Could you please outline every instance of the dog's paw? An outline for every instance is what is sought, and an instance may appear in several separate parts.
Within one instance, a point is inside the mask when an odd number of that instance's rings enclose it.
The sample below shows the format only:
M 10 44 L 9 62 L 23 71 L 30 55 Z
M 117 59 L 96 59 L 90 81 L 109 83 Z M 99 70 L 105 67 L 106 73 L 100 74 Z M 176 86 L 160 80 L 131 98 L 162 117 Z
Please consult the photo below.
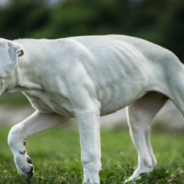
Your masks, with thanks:
M 131 184 L 136 184 L 136 180 L 140 179 L 142 177 L 140 176 L 136 176 L 138 177 L 126 179 L 124 182 L 124 184 L 128 183 L 127 184 L 129 183 L 127 182 L 131 182 Z
M 19 175 L 26 179 L 30 179 L 33 176 L 34 172 L 34 171 L 31 159 L 30 158 L 26 153 L 26 151 L 22 151 L 24 152 L 19 152 L 19 154 L 15 156 L 15 160 L 14 158 L 16 166 L 16 167 L 18 171 Z
M 100 182 L 99 177 L 93 177 L 95 178 L 88 176 L 90 177 L 85 177 L 83 183 L 84 184 L 100 184 Z
M 147 173 L 148 174 L 152 172 L 153 170 L 153 168 L 149 168 L 145 169 L 145 167 L 143 171 L 143 169 L 136 169 L 133 174 L 133 175 L 128 178 L 128 179 L 123 182 L 125 183 L 130 182 L 134 184 L 135 183 L 137 182 L 135 181 L 141 179 L 142 174 Z

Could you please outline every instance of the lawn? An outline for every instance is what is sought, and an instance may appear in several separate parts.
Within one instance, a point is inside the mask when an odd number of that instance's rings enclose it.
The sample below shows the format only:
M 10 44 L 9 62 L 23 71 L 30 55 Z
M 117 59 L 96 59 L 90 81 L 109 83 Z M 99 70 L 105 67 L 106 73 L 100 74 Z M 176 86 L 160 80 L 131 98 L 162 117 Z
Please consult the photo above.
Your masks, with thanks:
M 18 176 L 13 160 L 13 157 L 7 143 L 7 137 L 10 127 L 1 126 L 0 131 L 0 184 L 21 184 L 25 183 L 36 184 L 82 184 L 82 166 L 80 160 L 80 148 L 78 131 L 74 129 L 60 128 L 56 129 L 40 135 L 35 136 L 27 140 L 26 148 L 30 157 L 32 159 L 35 171 L 35 176 L 28 182 L 25 181 Z M 132 143 L 128 132 L 121 130 L 114 130 L 110 131 L 104 130 L 101 133 L 102 163 L 103 169 L 100 175 L 101 184 L 121 184 L 129 176 L 130 176 L 136 167 L 137 163 L 137 153 Z M 168 183 L 179 184 L 184 184 L 184 136 L 172 136 L 170 135 L 152 134 L 152 144 L 158 163 L 158 165 L 152 174 L 148 176 L 146 174 L 142 174 L 142 178 L 135 183 L 146 184 L 164 184 Z

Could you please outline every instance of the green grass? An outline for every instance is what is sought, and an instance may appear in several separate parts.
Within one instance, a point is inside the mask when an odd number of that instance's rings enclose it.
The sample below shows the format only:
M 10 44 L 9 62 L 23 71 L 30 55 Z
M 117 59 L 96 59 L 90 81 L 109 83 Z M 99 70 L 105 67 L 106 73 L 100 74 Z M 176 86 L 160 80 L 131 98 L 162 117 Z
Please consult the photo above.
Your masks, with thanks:
M 7 136 L 10 128 L 1 126 L 0 131 L 0 184 L 28 184 L 26 183 L 35 184 L 82 184 L 82 166 L 80 160 L 80 148 L 78 131 L 65 128 L 59 128 L 43 134 L 35 136 L 27 140 L 27 145 L 26 147 L 28 154 L 32 159 L 35 171 L 35 176 L 28 182 L 25 181 L 18 176 L 13 160 L 13 157 L 7 144 Z M 101 184 L 120 184 L 132 174 L 137 164 L 137 153 L 132 143 L 128 131 L 118 131 L 113 130 L 111 131 L 102 131 L 101 134 L 102 162 L 103 169 L 100 174 Z M 164 184 L 168 183 L 179 184 L 184 184 L 184 136 L 176 136 L 162 135 L 158 135 L 152 135 L 152 144 L 158 163 L 158 165 L 152 174 L 150 175 L 143 174 L 141 179 L 136 182 L 139 184 Z

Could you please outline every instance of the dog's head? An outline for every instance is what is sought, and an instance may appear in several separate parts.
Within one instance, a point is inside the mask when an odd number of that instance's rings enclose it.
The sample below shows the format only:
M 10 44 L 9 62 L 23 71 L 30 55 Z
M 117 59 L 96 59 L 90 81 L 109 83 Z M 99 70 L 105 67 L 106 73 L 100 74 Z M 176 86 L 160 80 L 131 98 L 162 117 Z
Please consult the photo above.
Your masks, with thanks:
M 2 38 L 0 38 L 0 78 L 5 78 L 13 71 L 16 66 L 18 58 L 24 54 L 22 46 L 12 41 L 7 40 Z
M 0 96 L 4 90 L 4 84 L 5 82 L 4 78 L 8 77 L 15 68 L 17 64 L 18 57 L 22 56 L 24 53 L 22 46 L 12 41 L 1 38 L 0 39 Z

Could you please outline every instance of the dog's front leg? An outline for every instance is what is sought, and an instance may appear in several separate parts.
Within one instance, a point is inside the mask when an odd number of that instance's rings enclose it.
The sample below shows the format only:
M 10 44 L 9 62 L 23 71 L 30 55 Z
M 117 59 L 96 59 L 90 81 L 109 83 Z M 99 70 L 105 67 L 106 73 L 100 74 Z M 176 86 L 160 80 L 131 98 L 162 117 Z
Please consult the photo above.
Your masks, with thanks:
M 33 170 L 33 166 L 31 160 L 28 156 L 25 149 L 26 141 L 27 138 L 45 131 L 49 130 L 58 126 L 62 123 L 68 119 L 68 118 L 55 114 L 44 114 L 37 112 L 36 112 L 28 118 L 22 122 L 12 127 L 12 128 L 9 133 L 8 138 L 8 143 L 12 152 L 14 156 L 14 160 L 18 171 L 21 176 L 25 178 L 31 178 L 34 172 Z
M 81 151 L 81 158 L 83 166 L 84 175 L 84 179 L 83 184 L 100 184 L 99 176 L 99 172 L 101 168 L 100 157 L 100 152 L 99 148 L 100 142 L 100 135 L 99 131 L 100 125 L 99 114 L 99 110 L 93 110 L 89 111 L 86 111 L 82 113 L 77 114 L 77 119 L 79 130 L 80 135 Z

